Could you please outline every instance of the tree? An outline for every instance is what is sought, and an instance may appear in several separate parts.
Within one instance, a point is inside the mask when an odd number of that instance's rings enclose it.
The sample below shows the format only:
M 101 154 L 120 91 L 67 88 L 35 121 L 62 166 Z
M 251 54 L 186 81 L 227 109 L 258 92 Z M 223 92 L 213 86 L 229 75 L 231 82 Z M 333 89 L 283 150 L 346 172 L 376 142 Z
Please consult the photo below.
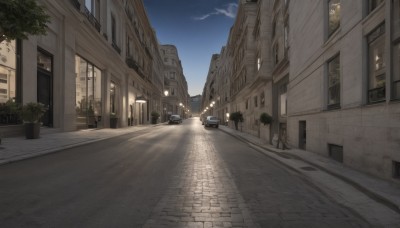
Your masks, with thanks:
M 237 129 L 238 131 L 238 122 L 243 122 L 244 118 L 243 120 L 243 115 L 239 110 L 238 112 L 234 112 L 230 114 L 229 119 L 233 121 L 234 121 L 236 131 Z
M 43 7 L 37 4 L 36 0 L 0 0 L 0 42 L 6 40 L 10 41 L 16 39 L 27 39 L 29 35 L 46 35 L 47 24 L 50 20 L 50 16 L 46 14 L 46 13 Z

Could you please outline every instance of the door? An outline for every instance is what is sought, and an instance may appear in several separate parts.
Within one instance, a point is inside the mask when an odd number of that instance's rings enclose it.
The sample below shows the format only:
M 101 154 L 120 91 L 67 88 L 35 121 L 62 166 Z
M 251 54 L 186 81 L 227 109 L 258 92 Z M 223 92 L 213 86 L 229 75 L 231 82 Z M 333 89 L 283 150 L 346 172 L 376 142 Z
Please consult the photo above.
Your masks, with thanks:
M 37 52 L 37 101 L 45 105 L 46 111 L 42 118 L 42 122 L 44 126 L 53 127 L 53 100 L 52 91 L 53 93 L 52 76 L 53 76 L 52 69 L 53 64 L 52 63 L 53 58 L 51 54 L 39 48 Z
M 41 70 L 38 70 L 37 75 L 37 92 L 38 90 L 37 98 L 38 102 L 44 104 L 45 108 L 47 109 L 45 113 L 42 118 L 42 122 L 44 126 L 52 127 L 53 123 L 52 118 L 53 109 L 52 111 L 52 78 L 50 74 Z
M 306 121 L 300 121 L 299 124 L 299 148 L 305 150 L 306 150 Z

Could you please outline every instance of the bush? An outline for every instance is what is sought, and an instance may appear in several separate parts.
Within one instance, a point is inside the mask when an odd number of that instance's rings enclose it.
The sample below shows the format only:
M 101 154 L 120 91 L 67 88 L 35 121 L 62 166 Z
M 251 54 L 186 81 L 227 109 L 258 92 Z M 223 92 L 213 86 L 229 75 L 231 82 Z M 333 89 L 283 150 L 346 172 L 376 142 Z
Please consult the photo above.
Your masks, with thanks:
M 46 111 L 46 110 L 43 104 L 42 103 L 30 102 L 24 105 L 23 104 L 21 115 L 24 122 L 32 123 L 36 123 L 40 121 L 41 117 L 43 116 Z
M 158 112 L 154 111 L 152 112 L 151 113 L 152 118 L 158 119 L 160 116 L 160 114 Z
M 270 115 L 266 113 L 262 113 L 260 116 L 260 122 L 264 124 L 264 125 L 271 124 L 273 120 L 271 116 Z

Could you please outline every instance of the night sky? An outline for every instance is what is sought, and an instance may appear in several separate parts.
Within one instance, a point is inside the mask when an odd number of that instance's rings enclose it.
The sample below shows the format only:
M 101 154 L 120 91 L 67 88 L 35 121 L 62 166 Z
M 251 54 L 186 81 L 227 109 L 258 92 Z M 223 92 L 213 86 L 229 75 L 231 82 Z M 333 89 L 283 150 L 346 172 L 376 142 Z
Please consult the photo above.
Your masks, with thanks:
M 230 29 L 234 22 L 237 9 L 238 0 L 143 0 L 149 18 L 152 26 L 156 31 L 158 40 L 162 44 L 173 44 L 178 48 L 178 52 L 189 88 L 189 94 L 192 96 L 201 94 L 205 83 L 212 54 L 219 53 L 222 47 L 226 44 Z

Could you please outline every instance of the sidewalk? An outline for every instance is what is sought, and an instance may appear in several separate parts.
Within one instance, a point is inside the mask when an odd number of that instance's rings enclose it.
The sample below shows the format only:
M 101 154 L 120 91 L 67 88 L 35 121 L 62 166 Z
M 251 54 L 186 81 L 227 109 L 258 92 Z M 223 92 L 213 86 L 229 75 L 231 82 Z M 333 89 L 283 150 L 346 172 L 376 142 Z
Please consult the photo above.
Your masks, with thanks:
M 137 126 L 113 129 L 108 128 L 100 129 L 91 129 L 69 132 L 57 132 L 57 129 L 45 128 L 41 128 L 40 139 L 28 140 L 23 136 L 2 139 L 0 147 L 0 165 L 29 158 L 43 155 L 74 147 L 99 141 L 125 134 L 142 130 L 157 126 L 158 125 L 145 125 L 141 126 Z
M 310 171 L 321 170 L 349 184 L 369 197 L 378 202 L 387 206 L 399 216 L 400 216 L 400 185 L 376 178 L 345 166 L 341 163 L 335 161 L 327 157 L 299 149 L 284 150 L 278 149 L 256 137 L 233 129 L 225 126 L 220 126 L 220 130 L 249 143 L 250 146 L 259 151 L 294 170 L 295 171 L 304 174 L 310 173 Z M 320 180 L 322 182 L 326 182 L 328 181 Z M 314 178 L 311 174 L 310 178 Z

